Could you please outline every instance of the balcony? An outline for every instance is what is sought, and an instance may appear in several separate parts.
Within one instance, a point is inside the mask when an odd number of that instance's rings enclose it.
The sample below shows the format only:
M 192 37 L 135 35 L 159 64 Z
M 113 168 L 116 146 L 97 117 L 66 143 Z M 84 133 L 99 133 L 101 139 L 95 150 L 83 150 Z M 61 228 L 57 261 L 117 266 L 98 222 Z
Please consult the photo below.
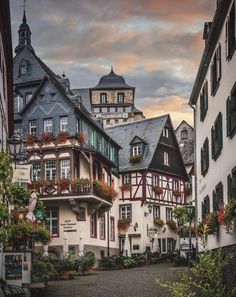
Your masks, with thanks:
M 73 199 L 77 200 L 81 200 L 81 202 L 96 203 L 101 203 L 110 207 L 117 195 L 113 187 L 106 184 L 102 181 L 96 179 L 92 184 L 89 179 L 85 178 L 81 178 L 73 181 L 67 179 L 63 179 L 56 181 L 55 180 L 37 181 L 33 182 L 27 187 L 31 190 L 36 190 L 39 194 L 41 200 L 45 201 L 60 200 L 60 201 L 65 200 Z

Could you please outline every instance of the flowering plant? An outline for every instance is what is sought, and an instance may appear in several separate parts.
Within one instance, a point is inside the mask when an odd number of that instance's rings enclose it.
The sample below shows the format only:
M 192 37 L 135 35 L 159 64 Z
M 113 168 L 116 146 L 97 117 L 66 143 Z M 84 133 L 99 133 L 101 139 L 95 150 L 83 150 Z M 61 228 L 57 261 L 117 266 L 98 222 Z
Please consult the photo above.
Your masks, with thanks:
M 173 193 L 174 196 L 179 197 L 181 196 L 181 192 L 178 190 L 174 190 Z
M 138 163 L 141 159 L 141 155 L 133 155 L 135 156 L 131 156 L 129 159 L 129 162 L 133 164 Z
M 57 138 L 57 142 L 61 144 L 66 142 L 69 138 L 69 133 L 66 131 L 60 131 L 58 134 Z
M 166 223 L 170 229 L 172 231 L 176 233 L 177 231 L 177 225 L 175 221 L 171 220 L 172 221 L 167 221 Z
M 87 138 L 84 132 L 78 132 L 77 135 L 78 142 L 81 144 L 79 145 L 83 145 L 85 143 Z
M 122 190 L 125 191 L 130 191 L 132 189 L 132 185 L 129 183 L 124 183 L 121 187 Z
M 94 183 L 94 190 L 95 194 L 101 197 L 110 201 L 111 201 L 116 198 L 118 194 L 114 189 L 113 187 L 108 185 L 102 181 L 100 180 L 96 180 Z
M 230 234 L 233 228 L 233 221 L 236 214 L 235 215 L 236 206 L 235 202 L 231 199 L 230 200 L 229 198 L 228 203 L 225 207 L 224 204 L 217 213 L 218 217 L 218 224 L 222 226 L 225 229 L 227 234 Z
M 206 232 L 210 235 L 216 235 L 219 229 L 218 216 L 217 212 L 215 211 L 213 212 L 212 212 L 205 218 L 207 219 L 204 219 L 203 223 L 207 225 L 208 227 L 208 231 Z
M 50 144 L 53 140 L 53 138 L 52 133 L 44 132 L 46 133 L 42 133 L 40 136 L 40 140 L 41 144 Z
M 61 192 L 62 191 L 69 190 L 70 180 L 66 178 L 65 178 L 58 180 L 58 181 L 57 183 L 59 187 L 59 191 Z
M 163 193 L 163 188 L 159 186 L 153 186 L 152 189 L 153 190 L 155 194 L 159 195 Z
M 118 229 L 127 230 L 131 223 L 131 218 L 122 218 L 124 219 L 119 219 L 118 222 Z
M 160 228 L 164 226 L 164 221 L 162 219 L 158 218 L 154 218 L 154 223 L 157 227 L 161 227 Z
M 26 140 L 26 145 L 29 146 L 34 146 L 34 143 L 35 145 L 37 138 L 36 140 L 36 136 L 32 134 L 28 134 Z

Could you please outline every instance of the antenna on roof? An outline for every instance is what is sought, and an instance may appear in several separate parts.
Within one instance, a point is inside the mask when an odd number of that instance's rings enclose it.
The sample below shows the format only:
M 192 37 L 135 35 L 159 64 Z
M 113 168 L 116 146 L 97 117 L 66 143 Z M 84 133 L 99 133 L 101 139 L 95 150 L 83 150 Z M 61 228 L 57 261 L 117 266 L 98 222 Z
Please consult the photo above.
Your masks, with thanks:
M 66 77 L 65 73 L 65 69 L 64 71 L 63 69 L 62 78 L 65 78 Z

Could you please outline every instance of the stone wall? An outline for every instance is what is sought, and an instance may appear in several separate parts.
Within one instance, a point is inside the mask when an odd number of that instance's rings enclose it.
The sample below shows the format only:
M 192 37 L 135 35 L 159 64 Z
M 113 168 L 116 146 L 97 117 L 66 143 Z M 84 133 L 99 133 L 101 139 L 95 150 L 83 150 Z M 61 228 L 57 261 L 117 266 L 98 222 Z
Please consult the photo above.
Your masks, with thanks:
M 110 104 L 117 104 L 117 97 L 118 93 L 124 93 L 124 103 L 129 103 L 133 104 L 134 100 L 134 96 L 133 91 L 132 89 L 125 90 L 121 90 L 117 89 L 115 90 L 92 90 L 91 93 L 92 105 L 95 104 L 100 104 L 100 94 L 102 93 L 106 93 L 107 95 L 107 103 Z

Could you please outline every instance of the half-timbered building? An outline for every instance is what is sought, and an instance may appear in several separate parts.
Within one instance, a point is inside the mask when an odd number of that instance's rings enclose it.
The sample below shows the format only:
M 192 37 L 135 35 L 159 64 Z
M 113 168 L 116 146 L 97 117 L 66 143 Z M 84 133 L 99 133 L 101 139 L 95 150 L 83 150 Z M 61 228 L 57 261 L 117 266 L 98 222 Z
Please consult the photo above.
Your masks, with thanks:
M 108 128 L 105 130 L 122 148 L 119 154 L 120 176 L 119 211 L 119 221 L 118 223 L 121 251 L 124 243 L 124 235 L 128 232 L 131 243 L 131 251 L 134 253 L 144 252 L 146 250 L 152 250 L 152 245 L 155 237 L 158 236 L 160 251 L 162 253 L 175 250 L 176 236 L 176 225 L 173 218 L 173 207 L 185 204 L 185 183 L 187 176 L 182 158 L 174 132 L 170 116 L 166 115 L 159 117 L 120 125 Z

